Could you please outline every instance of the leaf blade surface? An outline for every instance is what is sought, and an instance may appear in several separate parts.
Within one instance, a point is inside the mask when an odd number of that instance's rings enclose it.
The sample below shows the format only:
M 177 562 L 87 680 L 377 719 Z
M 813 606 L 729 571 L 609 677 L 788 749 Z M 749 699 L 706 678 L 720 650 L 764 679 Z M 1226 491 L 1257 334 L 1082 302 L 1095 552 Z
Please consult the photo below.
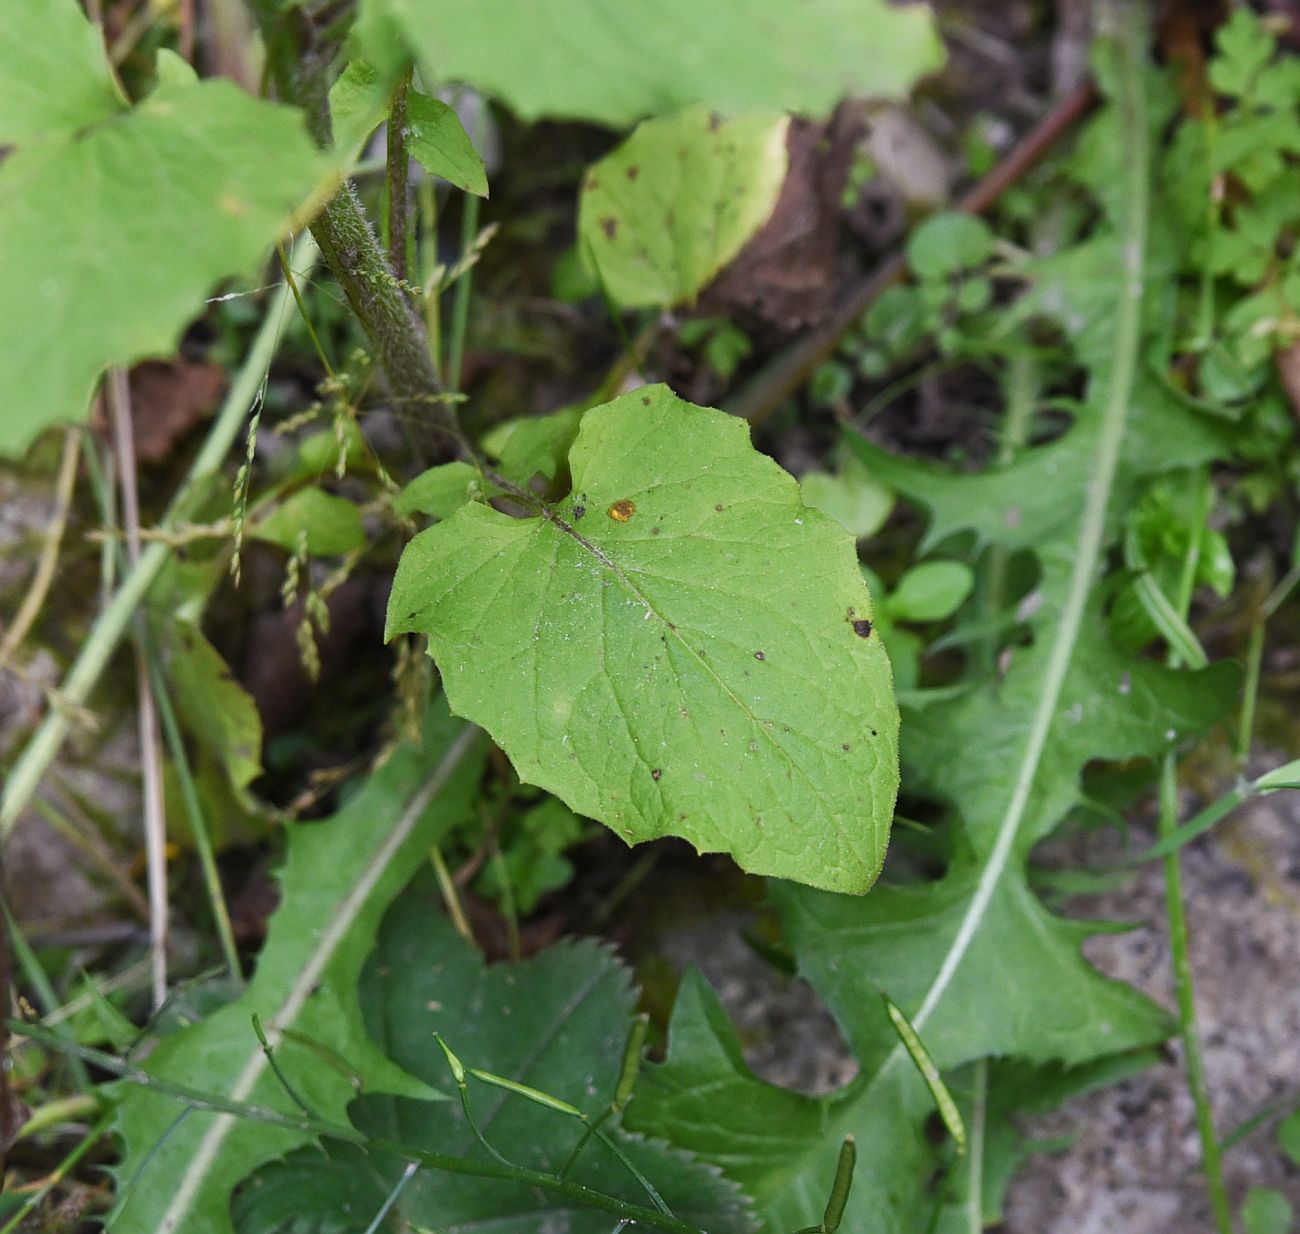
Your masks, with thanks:
M 853 893 L 865 890 L 880 870 L 896 788 L 897 717 L 884 649 L 871 633 L 871 605 L 848 535 L 828 518 L 804 506 L 795 481 L 749 445 L 744 423 L 652 387 L 587 412 L 569 459 L 574 492 L 541 518 L 513 519 L 477 503 L 412 540 L 400 564 L 389 605 L 388 633 L 425 632 L 454 709 L 480 722 L 507 751 L 520 774 L 632 842 L 678 834 L 704 851 L 727 851 L 745 868 Z

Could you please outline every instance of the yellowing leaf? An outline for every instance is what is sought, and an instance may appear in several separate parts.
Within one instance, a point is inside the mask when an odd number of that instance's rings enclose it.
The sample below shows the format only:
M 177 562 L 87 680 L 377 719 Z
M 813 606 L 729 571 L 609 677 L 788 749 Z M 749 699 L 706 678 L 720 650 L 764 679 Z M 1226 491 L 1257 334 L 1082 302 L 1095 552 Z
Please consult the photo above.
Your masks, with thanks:
M 785 142 L 788 118 L 771 112 L 724 121 L 704 107 L 693 107 L 674 115 L 642 123 L 621 146 L 592 167 L 585 179 L 580 200 L 579 240 L 596 265 L 609 295 L 625 307 L 668 306 L 693 299 L 764 224 L 774 208 L 788 166 Z

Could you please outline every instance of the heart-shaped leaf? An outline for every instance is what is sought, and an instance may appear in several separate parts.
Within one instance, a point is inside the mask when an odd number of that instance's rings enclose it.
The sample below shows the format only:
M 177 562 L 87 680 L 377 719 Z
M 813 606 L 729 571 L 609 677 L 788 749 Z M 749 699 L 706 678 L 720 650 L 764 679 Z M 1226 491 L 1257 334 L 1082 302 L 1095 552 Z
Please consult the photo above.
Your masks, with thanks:
M 897 782 L 897 718 L 886 654 L 871 626 L 871 602 L 849 536 L 833 521 L 804 505 L 795 480 L 751 447 L 745 423 L 652 386 L 587 412 L 568 460 L 574 489 L 563 501 L 520 519 L 475 502 L 412 540 L 401 561 L 390 600 L 387 633 L 425 632 L 453 708 L 484 726 L 508 753 L 522 778 L 550 790 L 579 812 L 601 820 L 630 842 L 677 834 L 704 851 L 728 851 L 744 869 L 857 893 L 873 882 L 883 858 Z

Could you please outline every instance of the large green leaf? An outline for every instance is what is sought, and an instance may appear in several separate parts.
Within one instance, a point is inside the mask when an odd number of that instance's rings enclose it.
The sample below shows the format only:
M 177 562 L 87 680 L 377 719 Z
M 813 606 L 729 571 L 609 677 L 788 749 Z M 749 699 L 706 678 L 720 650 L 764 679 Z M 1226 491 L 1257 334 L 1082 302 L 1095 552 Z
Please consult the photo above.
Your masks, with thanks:
M 86 18 L 74 0 L 11 0 L 5 8 L 5 37 L 0 46 L 0 145 L 18 145 L 41 137 L 64 136 L 114 115 L 124 104 L 108 68 L 99 31 Z
M 1128 985 L 1104 978 L 1083 959 L 1079 948 L 1094 926 L 1051 916 L 1026 884 L 1021 869 L 1013 868 L 999 880 L 946 995 L 924 1022 L 924 1042 L 940 1068 L 951 1069 L 978 1057 L 1015 1056 L 1037 1063 L 1059 1062 L 1070 1066 L 1158 1041 L 1171 1029 L 1170 1021 L 1149 999 Z M 895 1044 L 874 991 L 883 991 L 910 1016 L 922 1008 L 933 976 L 962 926 L 977 888 L 978 867 L 965 859 L 938 882 L 878 889 L 862 900 L 779 884 L 772 889 L 789 941 L 798 956 L 800 971 L 819 990 L 859 1059 L 867 1062 Z
M 527 120 L 546 116 L 591 120 L 617 127 L 698 102 L 726 113 L 771 109 L 824 114 L 844 95 L 899 96 L 943 59 L 930 11 L 918 4 L 900 7 L 883 0 L 807 0 L 797 5 L 743 0 L 619 0 L 445 0 L 435 5 L 422 0 L 365 0 L 360 21 L 363 47 L 376 62 L 394 62 L 393 38 L 402 38 L 434 80 L 464 82 L 498 97 Z
M 1214 440 L 1193 412 L 1153 393 L 1149 379 L 1122 380 L 1137 371 L 1140 279 L 1110 290 L 1110 312 L 1066 320 L 1067 329 L 1090 331 L 1083 354 L 1099 366 L 1071 434 L 1004 470 L 963 477 L 859 448 L 875 475 L 933 511 L 932 541 L 971 531 L 978 544 L 1032 551 L 1040 568 L 1032 605 L 1021 613 L 1034 644 L 1007 646 L 998 674 L 982 681 L 977 657 L 958 688 L 917 695 L 904 725 L 904 769 L 916 790 L 951 802 L 948 867 L 939 881 L 887 887 L 859 900 L 784 885 L 773 890 L 799 967 L 831 1007 L 862 1068 L 855 1083 L 817 1105 L 759 1084 L 743 1067 L 722 1013 L 694 998 L 675 1015 L 667 1066 L 651 1075 L 633 1117 L 642 1128 L 694 1149 L 752 1188 L 771 1234 L 816 1221 L 821 1197 L 812 1184 L 795 1180 L 829 1178 L 834 1143 L 847 1131 L 858 1137 L 860 1186 L 843 1229 L 854 1232 L 926 1229 L 934 1164 L 916 1145 L 929 1102 L 875 995 L 882 988 L 903 1009 L 941 1067 L 950 1070 L 992 1055 L 1083 1067 L 1160 1038 L 1168 1018 L 1136 992 L 1101 978 L 1078 953 L 1089 926 L 1053 918 L 1032 894 L 1026 880 L 1027 852 L 1080 798 L 1080 774 L 1087 758 L 1153 757 L 1209 723 L 1231 703 L 1236 674 L 1226 666 L 1188 675 L 1126 658 L 1110 644 L 1093 583 L 1143 478 L 1211 456 Z M 764 1164 L 765 1142 L 736 1111 L 758 1105 L 783 1127 L 819 1126 L 829 1142 L 813 1150 L 801 1136 L 784 1171 Z M 1124 237 L 1110 239 L 1140 260 L 1145 229 L 1130 151 Z M 1128 53 L 1126 115 L 1142 110 L 1133 53 L 1143 42 L 1129 30 L 1120 44 Z M 1065 303 L 1094 294 L 1092 267 L 1074 270 Z M 882 1129 L 862 1121 L 882 1108 L 892 1112 Z
M 152 1075 L 210 1093 L 296 1115 L 299 1108 L 272 1071 L 254 1035 L 251 1016 L 261 1016 L 280 1070 L 317 1117 L 339 1121 L 358 1088 L 426 1094 L 427 1090 L 379 1052 L 363 1026 L 355 988 L 384 911 L 443 832 L 470 816 L 481 760 L 475 732 L 435 707 L 426 721 L 424 749 L 402 747 L 329 822 L 296 824 L 291 832 L 280 901 L 252 983 L 236 1002 L 159 1044 L 144 1064 Z M 116 1129 L 123 1143 L 118 1204 L 109 1224 L 117 1234 L 221 1234 L 230 1231 L 229 1198 L 235 1183 L 261 1164 L 311 1140 L 310 1135 L 292 1129 L 191 1109 L 155 1089 L 126 1087 L 120 1092 Z
M 105 366 L 171 352 L 184 325 L 202 307 L 204 295 L 219 278 L 247 270 L 289 223 L 327 173 L 296 111 L 251 98 L 226 81 L 189 82 L 178 72 L 133 109 L 119 102 L 97 33 L 71 0 L 13 0 L 6 6 L 4 48 L 0 50 L 0 142 L 16 146 L 0 165 L 0 413 L 0 454 L 18 454 L 49 424 L 86 416 L 94 383 Z
M 549 789 L 577 811 L 605 822 L 628 842 L 678 834 L 703 851 L 729 851 L 744 869 L 853 893 L 867 889 L 881 867 L 895 793 L 897 721 L 886 654 L 870 627 L 871 605 L 848 534 L 831 520 L 803 505 L 797 482 L 749 444 L 747 425 L 720 412 L 684 403 L 663 387 L 651 387 L 587 412 L 569 457 L 574 492 L 535 518 L 511 518 L 484 504 L 470 504 L 410 542 L 400 563 L 389 604 L 388 633 L 426 633 L 453 709 L 487 728 L 526 781 Z
M 622 306 L 669 306 L 693 299 L 766 222 L 776 203 L 787 170 L 786 134 L 789 120 L 780 114 L 764 113 L 725 120 L 698 105 L 666 117 L 645 121 L 613 152 L 595 164 L 584 179 L 579 208 L 579 242 L 595 263 L 606 291 Z
M 450 1083 L 446 1060 L 432 1042 L 439 1032 L 464 1063 L 533 1087 L 595 1116 L 607 1107 L 614 1093 L 637 996 L 626 971 L 606 948 L 592 942 L 562 943 L 521 964 L 489 967 L 455 932 L 428 897 L 413 889 L 389 913 L 362 982 L 361 995 L 368 1029 L 385 1054 L 432 1087 Z M 307 1149 L 258 1172 L 235 1202 L 238 1234 L 363 1234 L 403 1171 L 403 1162 L 340 1144 L 326 1154 Z M 608 1234 L 615 1219 L 560 1196 L 494 1179 L 422 1170 L 400 1193 L 391 1219 L 407 1228 L 456 1232 L 489 1228 L 498 1234 L 531 1234 L 547 1228 L 578 1234 Z M 719 1173 L 660 1143 L 614 1131 L 615 1138 L 677 1216 L 715 1234 L 738 1234 L 751 1228 L 749 1205 Z M 521 1167 L 557 1175 L 584 1131 L 576 1120 L 470 1078 L 470 1104 L 480 1129 L 491 1145 Z M 350 1114 L 360 1130 L 413 1149 L 491 1161 L 466 1124 L 461 1105 L 371 1095 L 354 1103 Z M 603 1145 L 591 1140 L 581 1154 L 572 1180 L 643 1207 L 648 1196 Z

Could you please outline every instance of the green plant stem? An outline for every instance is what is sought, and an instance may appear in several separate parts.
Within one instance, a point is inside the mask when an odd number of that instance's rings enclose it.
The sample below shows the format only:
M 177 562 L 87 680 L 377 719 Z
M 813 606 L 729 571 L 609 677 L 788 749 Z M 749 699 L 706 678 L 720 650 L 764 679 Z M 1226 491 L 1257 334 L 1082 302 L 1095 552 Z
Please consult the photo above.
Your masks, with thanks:
M 1252 625 L 1245 662 L 1241 709 L 1238 724 L 1236 749 L 1235 753 L 1238 770 L 1243 771 L 1247 766 L 1252 746 L 1263 654 L 1266 618 L 1261 614 Z
M 1245 771 L 1252 745 L 1263 653 L 1266 624 L 1300 581 L 1300 562 L 1292 565 L 1283 578 L 1273 589 L 1260 607 L 1252 626 L 1247 651 L 1241 710 L 1237 735 L 1236 759 L 1239 771 Z
M 1202 1150 L 1202 1167 L 1215 1223 L 1220 1234 L 1233 1234 L 1233 1223 L 1222 1171 L 1222 1154 L 1216 1131 L 1197 1017 L 1188 928 L 1181 884 L 1180 854 L 1175 850 L 1164 857 L 1165 896 L 1180 1034 L 1184 1048 L 1184 1065 L 1188 1088 L 1194 1104 L 1197 1128 Z M 1191 518 L 1189 542 L 1173 607 L 1178 620 L 1185 623 L 1196 577 L 1208 511 L 1210 488 L 1208 476 L 1201 476 L 1197 502 Z M 1159 782 L 1159 834 L 1162 841 L 1170 838 L 1178 826 L 1177 755 L 1171 748 L 1162 758 Z M 1175 645 L 1166 658 L 1171 667 L 1177 667 L 1184 657 Z
M 988 1059 L 980 1059 L 974 1065 L 974 1090 L 968 1128 L 969 1141 L 968 1172 L 968 1186 L 965 1206 L 967 1227 L 970 1234 L 981 1234 L 984 1228 L 983 1215 L 983 1187 L 984 1149 L 987 1109 L 987 1083 Z
M 1008 364 L 1006 384 L 1006 410 L 1003 420 L 996 465 L 1003 467 L 1009 466 L 1027 443 L 1040 391 L 1039 368 L 1033 356 L 1015 355 Z M 993 632 L 983 647 L 987 669 L 993 670 L 998 646 L 997 621 L 1006 602 L 1006 589 L 1010 555 L 1005 545 L 996 542 L 989 549 L 985 584 L 982 590 L 985 617 L 993 626 Z
M 225 1114 L 233 1117 L 327 1137 L 439 1171 L 498 1180 L 536 1188 L 623 1219 L 674 1234 L 701 1234 L 697 1227 L 656 1210 L 631 1203 L 547 1173 L 492 1162 L 419 1151 L 381 1137 L 372 1137 L 352 1128 L 305 1115 L 300 1117 L 166 1081 L 111 1054 L 62 1040 L 49 1031 L 11 1018 L 7 1025 L 17 1035 L 23 1035 L 62 1052 L 73 1054 L 123 1079 L 175 1099 L 192 1109 Z
M 420 238 L 417 247 L 417 257 L 424 287 L 423 305 L 428 351 L 436 370 L 440 372 L 441 356 L 441 300 L 439 282 L 434 276 L 438 266 L 438 210 L 436 193 L 432 181 L 426 177 L 418 183 L 417 198 L 420 215 Z
M 6 840 L 68 735 L 73 714 L 84 705 L 122 639 L 134 615 L 169 558 L 172 549 L 157 539 L 144 546 L 139 563 L 130 570 L 105 610 L 100 615 L 55 696 L 55 704 L 24 748 L 6 781 L 0 803 L 0 841 Z M 278 288 L 252 346 L 199 453 L 159 525 L 164 531 L 173 529 L 181 519 L 189 500 L 203 482 L 216 475 L 242 428 L 247 412 L 263 383 L 278 344 L 291 299 L 289 288 L 283 282 Z M 293 248 L 292 264 L 304 278 L 316 263 L 316 245 L 304 235 Z
M 396 1203 L 402 1193 L 418 1171 L 419 1167 L 417 1163 L 411 1162 L 406 1166 L 398 1180 L 390 1190 L 384 1202 L 363 1234 L 376 1234 L 387 1215 Z
M 448 355 L 446 367 L 448 389 L 454 393 L 460 392 L 465 338 L 467 329 L 469 305 L 472 293 L 472 266 L 465 269 L 458 280 L 454 295 Z M 479 197 L 468 193 L 464 198 L 462 207 L 461 248 L 462 259 L 469 255 L 477 233 L 479 213 Z
M 3 903 L 3 912 L 8 941 L 22 974 L 36 998 L 43 1016 L 48 1017 L 59 1007 L 59 1000 L 39 958 L 27 942 L 17 922 L 12 915 L 7 904 Z M 83 1061 L 71 1056 L 68 1061 L 76 1087 L 83 1095 L 93 1093 L 94 1086 Z M 53 1029 L 60 1038 L 70 1040 L 66 1030 L 60 1027 Z
M 424 323 L 383 251 L 353 185 L 349 179 L 309 225 L 324 258 L 370 342 L 387 377 L 394 398 L 403 410 L 421 410 L 427 414 L 415 418 L 423 453 L 431 460 L 439 453 L 433 439 L 440 435 L 451 441 L 459 453 L 473 455 L 448 406 L 440 398 L 443 389 L 430 353 Z M 304 108 L 310 133 L 323 150 L 334 145 L 328 93 L 331 71 L 342 38 L 337 29 L 312 29 L 310 17 L 297 28 L 287 22 L 279 5 L 257 3 L 254 8 L 279 96 Z
M 172 701 L 168 690 L 157 647 L 151 637 L 145 643 L 152 688 L 158 708 L 161 725 L 176 774 L 199 862 L 224 961 L 230 975 L 237 982 L 242 980 L 242 969 L 205 814 L 197 790 Z
M 27 1218 L 103 1137 L 108 1134 L 115 1115 L 111 1112 L 103 1116 L 79 1143 L 46 1178 L 41 1188 L 32 1194 L 0 1230 L 0 1234 L 13 1234 L 22 1229 Z
M 1257 795 L 1261 790 L 1255 782 L 1238 785 L 1202 810 L 1186 823 L 1160 835 L 1158 841 L 1147 850 L 1123 865 L 1135 865 L 1159 858 L 1167 858 L 1213 827 L 1239 805 Z
M 1182 895 L 1179 856 L 1173 852 L 1164 858 L 1166 905 L 1180 1032 L 1184 1047 L 1184 1066 L 1189 1090 L 1194 1102 L 1197 1128 L 1202 1150 L 1202 1167 L 1216 1227 L 1221 1234 L 1232 1234 L 1233 1226 L 1222 1170 L 1221 1148 L 1217 1137 L 1196 1016 L 1194 981 L 1191 967 L 1188 931 Z M 1167 836 L 1176 824 L 1177 812 L 1176 757 L 1171 751 L 1162 761 L 1160 779 L 1160 833 Z

